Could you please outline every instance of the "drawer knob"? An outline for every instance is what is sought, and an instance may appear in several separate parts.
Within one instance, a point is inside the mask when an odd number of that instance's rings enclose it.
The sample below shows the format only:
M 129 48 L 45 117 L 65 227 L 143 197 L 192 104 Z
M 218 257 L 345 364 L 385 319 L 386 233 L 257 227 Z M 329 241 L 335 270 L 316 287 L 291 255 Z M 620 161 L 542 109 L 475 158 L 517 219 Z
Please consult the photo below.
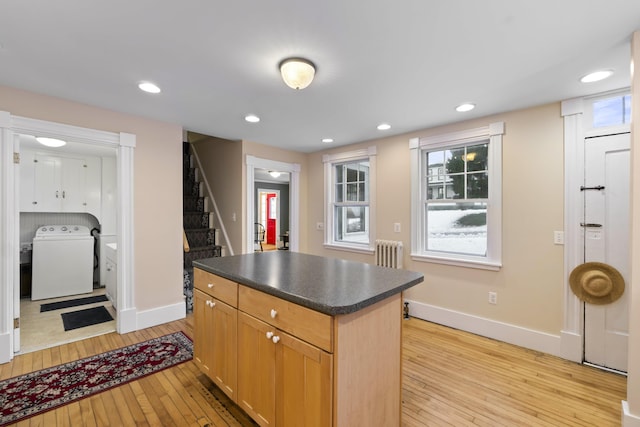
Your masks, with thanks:
M 208 306 L 213 307 L 215 306 L 215 302 L 211 301 L 212 300 L 207 300 L 206 303 Z
M 214 284 L 212 283 L 210 283 L 207 285 L 209 289 L 213 288 L 214 286 Z
M 272 339 L 272 338 L 274 335 L 274 333 L 270 331 L 266 333 L 266 338 L 268 339 Z
M 279 342 L 280 338 L 279 336 L 273 336 L 272 340 L 274 344 Z
M 271 318 L 275 319 L 277 315 L 277 311 L 274 309 L 272 309 L 270 313 Z

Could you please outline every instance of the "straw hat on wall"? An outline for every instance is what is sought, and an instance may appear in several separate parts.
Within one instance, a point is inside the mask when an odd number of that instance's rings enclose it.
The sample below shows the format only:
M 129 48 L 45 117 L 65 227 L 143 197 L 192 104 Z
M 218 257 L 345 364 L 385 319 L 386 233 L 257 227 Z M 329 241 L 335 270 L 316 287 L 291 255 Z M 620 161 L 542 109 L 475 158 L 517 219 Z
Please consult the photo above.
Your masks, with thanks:
M 613 267 L 607 264 L 596 262 L 589 262 L 577 266 L 570 274 L 569 280 L 571 288 L 575 295 L 581 300 L 591 304 L 601 305 L 611 303 L 617 300 L 624 293 L 625 285 L 622 275 Z

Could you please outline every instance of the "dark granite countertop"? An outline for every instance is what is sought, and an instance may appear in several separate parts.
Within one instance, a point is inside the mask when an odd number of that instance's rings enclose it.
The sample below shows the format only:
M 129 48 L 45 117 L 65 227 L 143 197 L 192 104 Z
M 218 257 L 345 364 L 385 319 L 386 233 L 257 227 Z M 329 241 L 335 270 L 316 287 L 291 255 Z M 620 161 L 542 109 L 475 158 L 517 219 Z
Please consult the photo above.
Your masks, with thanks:
M 422 282 L 424 278 L 422 274 L 406 270 L 386 268 L 363 263 L 323 257 L 288 251 L 272 251 L 241 255 L 203 259 L 192 262 L 198 268 L 283 299 L 331 315 L 345 314 L 357 311 Z

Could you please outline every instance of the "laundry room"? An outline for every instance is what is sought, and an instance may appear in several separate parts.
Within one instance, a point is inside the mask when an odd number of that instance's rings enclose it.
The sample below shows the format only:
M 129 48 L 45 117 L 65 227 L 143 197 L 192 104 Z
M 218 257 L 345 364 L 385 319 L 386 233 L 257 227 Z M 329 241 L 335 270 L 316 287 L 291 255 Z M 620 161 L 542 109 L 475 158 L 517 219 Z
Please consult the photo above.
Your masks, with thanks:
M 27 352 L 57 344 L 115 330 L 116 304 L 116 209 L 116 152 L 114 148 L 91 145 L 80 142 L 42 139 L 31 135 L 19 135 L 20 157 L 19 201 L 20 211 L 20 272 L 21 352 Z

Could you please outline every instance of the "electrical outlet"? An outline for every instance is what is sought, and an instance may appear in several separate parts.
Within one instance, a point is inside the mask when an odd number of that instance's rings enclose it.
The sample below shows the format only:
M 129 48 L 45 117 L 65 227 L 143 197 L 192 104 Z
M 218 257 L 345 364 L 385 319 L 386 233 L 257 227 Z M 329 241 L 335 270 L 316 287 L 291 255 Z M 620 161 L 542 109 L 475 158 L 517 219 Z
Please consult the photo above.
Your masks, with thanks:
M 554 231 L 554 241 L 553 243 L 557 245 L 563 245 L 564 243 L 564 232 L 562 231 Z
M 394 232 L 396 233 L 400 233 L 401 231 L 401 224 L 399 223 L 394 223 Z
M 497 293 L 495 292 L 489 292 L 488 295 L 488 302 L 491 304 L 497 304 Z

